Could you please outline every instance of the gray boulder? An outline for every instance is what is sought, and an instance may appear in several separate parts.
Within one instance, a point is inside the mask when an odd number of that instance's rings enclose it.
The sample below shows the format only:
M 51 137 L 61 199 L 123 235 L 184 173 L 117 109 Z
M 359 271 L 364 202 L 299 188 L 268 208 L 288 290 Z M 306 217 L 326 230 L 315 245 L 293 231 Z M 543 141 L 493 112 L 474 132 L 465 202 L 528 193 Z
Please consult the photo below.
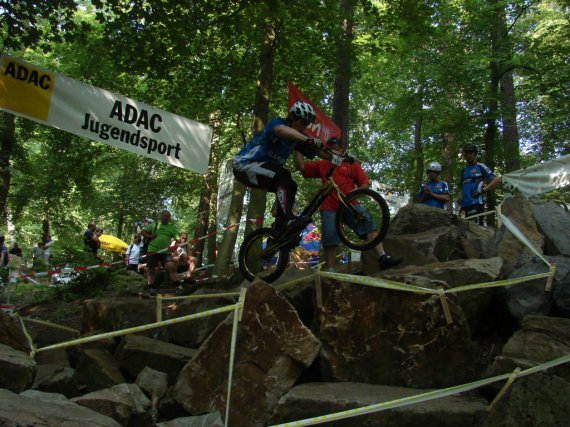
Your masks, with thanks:
M 570 354 L 570 319 L 550 317 L 537 315 L 531 315 L 524 318 L 521 329 L 514 334 L 505 345 L 500 355 L 496 357 L 494 364 L 491 368 L 491 374 L 493 375 L 511 372 L 517 367 L 525 369 L 550 361 L 556 358 Z M 553 373 L 570 382 L 570 367 L 568 363 L 549 369 L 548 373 Z
M 225 427 L 219 412 L 212 413 L 198 416 L 184 417 L 178 418 L 168 421 L 162 422 L 155 425 L 158 427 Z
M 36 362 L 27 353 L 12 348 L 4 344 L 0 344 L 0 373 L 0 388 L 4 388 L 19 393 L 31 387 L 33 383 L 36 370 Z
M 531 206 L 538 229 L 545 239 L 545 254 L 554 256 L 559 255 L 570 257 L 570 240 L 568 232 L 570 229 L 570 216 L 566 210 L 562 207 L 553 202 L 549 201 L 531 200 Z
M 43 364 L 37 366 L 37 372 L 32 389 L 39 390 L 44 392 L 61 394 L 69 398 L 76 397 L 79 393 L 79 389 L 75 379 L 75 369 L 68 367 L 64 367 L 53 364 Z
M 181 370 L 192 357 L 196 354 L 196 350 L 191 349 L 144 336 L 135 334 L 124 336 L 115 353 L 115 357 L 121 368 L 128 372 L 135 378 L 146 367 L 166 373 L 171 384 L 173 384 Z
M 103 415 L 114 419 L 124 426 L 130 425 L 139 427 L 152 426 L 153 424 L 150 412 L 151 402 L 136 384 L 121 384 L 111 388 L 97 391 L 72 399 L 73 402 L 90 409 Z
M 320 357 L 321 375 L 325 381 L 358 382 L 424 388 L 444 387 L 463 383 L 474 379 L 472 346 L 468 324 L 454 296 L 450 294 L 448 301 L 454 322 L 447 326 L 439 296 L 375 288 L 326 280 L 322 284 L 322 294 L 323 306 L 319 313 L 319 328 L 317 335 L 323 344 Z M 446 285 L 442 282 L 436 282 L 423 277 L 410 275 L 406 277 L 406 282 L 435 290 Z
M 542 251 L 544 244 L 544 237 L 539 233 L 529 201 L 520 194 L 515 197 L 509 198 L 504 201 L 502 205 L 502 212 L 538 250 Z M 494 241 L 497 250 L 497 254 L 504 260 L 503 271 L 503 276 L 509 276 L 514 270 L 533 259 L 535 255 L 527 246 L 518 240 L 503 224 L 497 232 Z
M 560 377 L 538 373 L 516 380 L 508 391 L 493 407 L 481 427 L 568 427 L 568 415 L 570 408 L 570 383 Z
M 309 383 L 296 386 L 281 398 L 271 420 L 271 424 L 285 423 L 358 408 L 420 394 L 430 390 L 424 390 L 390 386 L 340 382 L 342 383 Z M 487 401 L 479 397 L 467 396 L 451 396 L 425 402 L 381 411 L 326 423 L 327 426 L 378 427 L 441 427 L 476 426 L 483 420 L 486 413 Z
M 242 318 L 238 328 L 238 337 L 235 354 L 229 424 L 237 427 L 241 426 L 248 427 L 265 426 L 269 417 L 280 397 L 292 387 L 304 369 L 311 365 L 318 353 L 320 344 L 311 332 L 303 325 L 294 309 L 286 299 L 278 295 L 274 288 L 261 281 L 255 281 L 248 290 Z M 217 411 L 225 414 L 227 390 L 228 366 L 232 331 L 233 313 L 227 318 L 201 346 L 197 354 L 183 369 L 172 392 L 172 396 L 187 410 L 193 414 L 207 413 Z
M 76 367 L 74 379 L 81 389 L 85 389 L 90 392 L 111 387 L 126 382 L 124 377 L 117 362 L 111 353 L 107 350 L 94 348 L 88 348 L 81 351 L 79 360 Z
M 90 426 L 95 427 L 120 427 L 121 425 L 109 417 L 104 416 L 96 412 L 67 400 L 65 396 L 37 391 L 28 391 L 20 395 L 9 391 L 0 389 L 0 425 L 7 427 L 38 426 L 57 427 L 65 426 L 70 427 Z

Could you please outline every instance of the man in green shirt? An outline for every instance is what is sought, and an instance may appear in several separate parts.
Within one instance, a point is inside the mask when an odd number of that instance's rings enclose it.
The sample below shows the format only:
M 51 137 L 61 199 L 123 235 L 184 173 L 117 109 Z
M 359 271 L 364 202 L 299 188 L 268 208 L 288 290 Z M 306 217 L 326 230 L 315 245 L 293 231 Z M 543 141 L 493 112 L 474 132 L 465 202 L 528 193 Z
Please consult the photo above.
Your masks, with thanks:
M 176 268 L 176 262 L 171 258 L 171 253 L 168 249 L 173 239 L 177 239 L 179 234 L 178 230 L 170 223 L 171 215 L 169 211 L 165 210 L 161 212 L 160 223 L 152 223 L 143 228 L 140 233 L 145 239 L 150 239 L 146 257 L 147 269 L 147 281 L 150 294 L 157 293 L 154 285 L 156 277 L 157 269 L 160 263 L 167 269 L 171 282 L 175 284 L 179 284 Z

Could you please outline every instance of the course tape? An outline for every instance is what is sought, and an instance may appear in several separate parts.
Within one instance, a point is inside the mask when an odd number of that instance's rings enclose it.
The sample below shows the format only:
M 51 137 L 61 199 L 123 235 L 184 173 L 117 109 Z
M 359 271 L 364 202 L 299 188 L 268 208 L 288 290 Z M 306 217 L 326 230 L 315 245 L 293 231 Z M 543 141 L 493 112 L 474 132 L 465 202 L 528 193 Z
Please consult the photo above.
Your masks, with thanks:
M 442 290 L 433 289 L 412 285 L 402 283 L 385 279 L 366 276 L 360 276 L 338 273 L 318 271 L 319 275 L 340 281 L 361 284 L 368 286 L 417 293 L 438 295 L 442 293 L 446 294 L 451 293 L 456 293 L 478 289 L 506 286 L 530 281 L 542 278 L 548 278 L 552 276 L 555 270 L 552 265 L 549 272 L 532 275 L 519 278 L 508 279 L 497 281 L 466 285 Z
M 406 406 L 449 396 L 472 390 L 492 383 L 510 378 L 514 373 L 507 373 L 465 384 L 428 392 L 412 396 L 353 409 L 316 417 L 275 425 L 270 427 L 297 427 L 314 425 L 367 414 L 394 408 Z M 570 354 L 519 372 L 516 376 L 518 378 L 538 372 L 566 363 L 570 361 Z
M 88 266 L 69 267 L 65 267 L 60 269 L 50 270 L 36 273 L 22 274 L 17 277 L 19 278 L 38 277 L 66 273 L 76 272 L 80 272 L 89 270 L 97 268 L 110 268 L 112 265 L 122 263 L 122 261 L 111 263 L 104 263 Z
M 101 334 L 77 339 L 72 340 L 36 349 L 31 355 L 33 357 L 35 353 L 59 348 L 63 348 L 71 346 L 84 344 L 108 338 L 113 338 L 115 337 L 148 330 L 178 323 L 231 311 L 235 309 L 237 304 L 231 305 L 194 314 L 183 316 L 176 318 L 139 326 L 124 329 Z
M 21 320 L 22 319 L 28 321 L 32 323 L 35 323 L 67 331 L 80 335 L 80 331 L 76 329 L 65 326 L 64 326 L 47 321 L 36 319 L 31 318 L 27 317 L 19 316 Z

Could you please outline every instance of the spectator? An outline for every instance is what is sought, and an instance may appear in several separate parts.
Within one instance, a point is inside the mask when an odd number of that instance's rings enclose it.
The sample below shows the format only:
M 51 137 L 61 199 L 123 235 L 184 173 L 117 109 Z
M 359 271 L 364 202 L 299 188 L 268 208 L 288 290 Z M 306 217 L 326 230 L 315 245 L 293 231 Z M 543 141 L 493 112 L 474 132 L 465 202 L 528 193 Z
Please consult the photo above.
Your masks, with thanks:
M 18 257 L 22 257 L 22 251 L 17 242 L 15 242 L 9 252 L 10 255 L 14 255 Z
M 322 143 L 319 139 L 313 139 L 302 133 L 310 124 L 315 122 L 315 113 L 313 108 L 310 104 L 303 102 L 296 102 L 290 109 L 287 118 L 272 118 L 262 130 L 254 135 L 252 139 L 233 158 L 233 172 L 236 179 L 248 187 L 263 189 L 275 193 L 279 204 L 275 225 L 277 230 L 282 230 L 288 222 L 294 218 L 292 210 L 297 190 L 297 185 L 284 165 L 294 149 L 299 150 L 311 157 L 320 154 L 327 158 L 331 157 L 321 151 Z
M 126 270 L 138 271 L 139 262 L 140 258 L 141 244 L 141 236 L 137 234 L 134 237 L 133 241 L 127 250 L 125 254 L 125 258 Z
M 183 285 L 179 282 L 176 270 L 176 264 L 172 258 L 171 254 L 168 250 L 171 240 L 178 238 L 178 230 L 170 223 L 171 215 L 169 211 L 165 210 L 161 212 L 160 223 L 148 225 L 139 232 L 145 239 L 149 239 L 148 250 L 146 257 L 147 268 L 146 269 L 148 288 L 150 295 L 156 294 L 155 281 L 159 265 L 165 267 L 169 274 L 170 281 L 174 284 Z
M 185 232 L 181 232 L 178 240 L 174 241 L 172 247 L 172 254 L 173 260 L 175 260 L 177 264 L 177 273 L 185 273 L 185 279 L 189 279 L 196 267 L 198 261 L 194 253 L 192 253 L 188 239 L 188 234 Z M 187 283 L 190 281 L 186 280 L 184 281 Z
M 449 187 L 446 182 L 438 180 L 438 176 L 442 169 L 440 162 L 433 161 L 428 163 L 426 168 L 428 177 L 428 181 L 423 184 L 417 196 L 418 201 L 427 205 L 439 208 L 444 209 L 446 203 L 450 202 L 450 196 Z
M 141 235 L 141 257 L 144 257 L 148 250 L 148 244 L 150 240 Z M 138 224 L 137 227 L 137 233 L 140 233 L 145 228 L 149 225 L 154 223 L 154 220 L 150 218 L 145 218 L 141 229 Z M 153 231 L 156 232 L 156 229 Z M 157 226 L 157 224 L 154 225 Z
M 339 248 L 340 240 L 335 225 L 336 215 L 340 202 L 337 196 L 333 191 L 321 205 L 320 210 L 322 225 L 322 237 L 321 244 L 324 250 L 328 271 L 335 271 L 336 265 L 336 256 Z M 368 188 L 369 181 L 366 175 L 358 163 L 349 164 L 348 162 L 343 162 L 334 169 L 332 176 L 333 180 L 346 195 L 357 188 Z M 312 162 L 304 163 L 301 153 L 295 152 L 294 157 L 295 167 L 302 173 L 304 178 L 321 178 L 324 183 L 327 179 L 326 174 L 333 165 L 330 160 L 323 160 Z M 385 252 L 381 242 L 375 247 L 378 257 L 378 263 L 381 269 L 389 268 L 402 263 L 402 258 L 389 256 Z M 336 155 L 340 155 L 344 151 L 340 141 L 334 137 L 327 140 L 327 145 Z M 365 232 L 369 235 L 378 232 L 374 224 Z
M 51 265 L 51 247 L 53 243 L 51 236 L 52 235 L 48 235 L 46 241 L 43 246 L 43 253 L 44 261 L 47 266 Z
M 0 235 L 0 267 L 5 268 L 6 268 L 7 265 L 9 260 L 8 254 L 8 250 L 5 244 L 5 235 Z
M 98 260 L 97 254 L 98 248 L 99 250 L 100 244 L 99 239 L 96 233 L 97 228 L 95 223 L 89 223 L 87 229 L 84 233 L 83 237 L 84 245 L 84 250 L 89 253 L 91 253 Z
M 461 182 L 461 191 L 462 195 L 461 200 L 461 211 L 468 217 L 479 214 L 484 213 L 484 205 L 483 194 L 490 191 L 496 187 L 501 181 L 500 177 L 496 176 L 489 167 L 482 163 L 478 163 L 476 159 L 478 152 L 477 146 L 473 144 L 467 144 L 463 150 L 463 155 L 467 164 L 463 170 Z M 484 222 L 483 215 L 472 219 L 479 224 L 483 226 Z M 489 183 L 485 186 L 485 180 Z
M 32 249 L 32 254 L 33 268 L 35 269 L 39 268 L 43 265 L 44 255 L 43 245 L 42 242 L 38 242 L 36 246 Z

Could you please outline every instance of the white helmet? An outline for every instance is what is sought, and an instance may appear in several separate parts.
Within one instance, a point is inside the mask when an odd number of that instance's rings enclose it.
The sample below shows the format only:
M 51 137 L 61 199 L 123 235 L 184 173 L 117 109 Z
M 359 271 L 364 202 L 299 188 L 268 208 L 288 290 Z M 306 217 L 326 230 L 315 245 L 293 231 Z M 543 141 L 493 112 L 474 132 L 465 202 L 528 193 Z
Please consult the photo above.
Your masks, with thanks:
M 442 168 L 441 164 L 439 162 L 435 161 L 432 161 L 428 163 L 426 169 L 429 173 L 429 171 L 441 172 Z
M 314 123 L 316 116 L 313 108 L 310 104 L 300 101 L 296 101 L 292 106 L 289 111 L 289 112 L 294 114 L 297 118 L 304 119 L 310 123 Z

